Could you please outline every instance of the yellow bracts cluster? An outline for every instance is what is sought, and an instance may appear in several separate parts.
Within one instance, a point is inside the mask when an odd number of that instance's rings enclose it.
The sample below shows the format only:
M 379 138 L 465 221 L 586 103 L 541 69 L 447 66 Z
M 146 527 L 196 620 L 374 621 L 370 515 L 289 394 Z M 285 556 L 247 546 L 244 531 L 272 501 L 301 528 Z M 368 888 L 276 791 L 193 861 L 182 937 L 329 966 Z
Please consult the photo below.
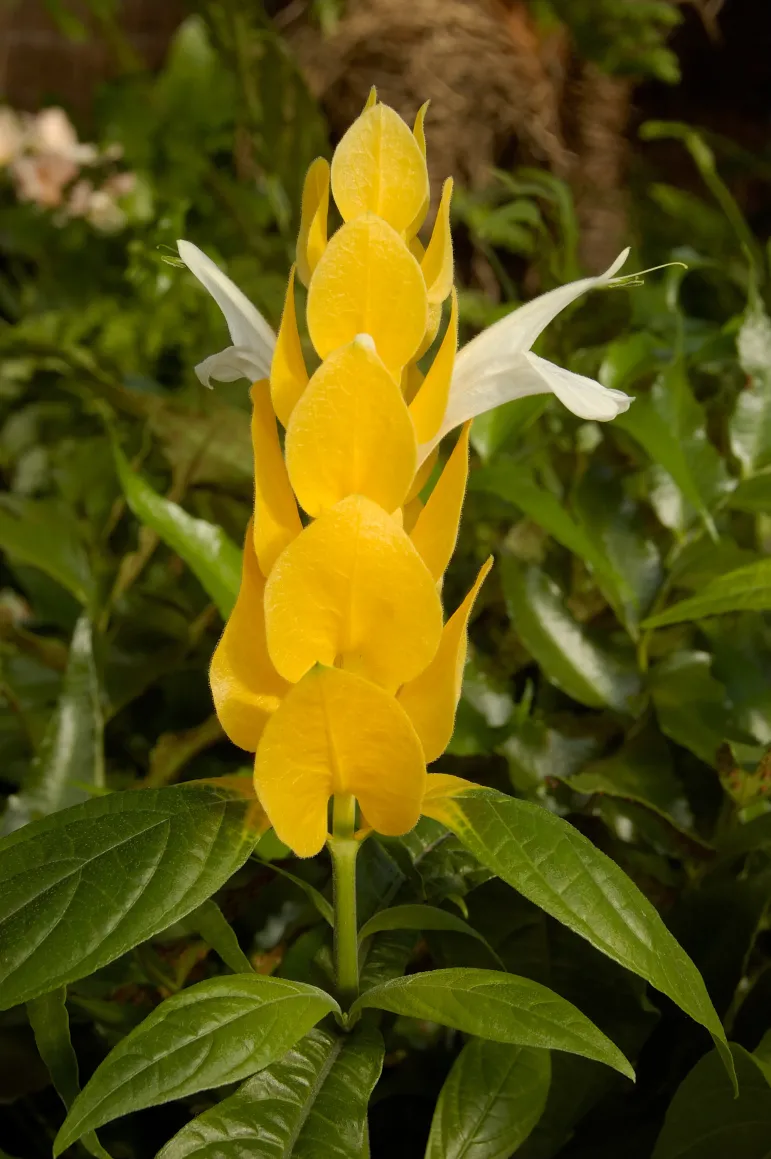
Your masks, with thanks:
M 293 269 L 269 377 L 252 385 L 255 504 L 246 539 L 240 595 L 212 660 L 211 682 L 217 713 L 228 736 L 255 756 L 256 792 L 278 836 L 300 856 L 315 855 L 326 841 L 330 797 L 357 798 L 364 825 L 386 835 L 401 835 L 417 823 L 427 786 L 426 765 L 443 753 L 452 733 L 466 653 L 466 629 L 475 597 L 491 564 L 488 560 L 462 605 L 445 623 L 439 589 L 456 541 L 468 470 L 468 423 L 424 506 L 418 496 L 433 465 L 428 449 L 435 442 L 446 410 L 457 344 L 457 313 L 449 216 L 452 185 L 447 181 L 431 237 L 425 251 L 416 236 L 428 213 L 429 193 L 422 109 L 412 131 L 393 110 L 375 101 L 374 93 L 362 114 L 343 137 L 331 162 L 316 160 L 306 176 L 295 273 L 307 286 L 307 328 L 321 365 L 309 376 L 298 333 Z M 448 298 L 450 321 L 424 378 L 416 363 L 434 342 Z M 327 239 L 330 189 L 343 224 Z M 285 430 L 282 447 L 276 420 Z

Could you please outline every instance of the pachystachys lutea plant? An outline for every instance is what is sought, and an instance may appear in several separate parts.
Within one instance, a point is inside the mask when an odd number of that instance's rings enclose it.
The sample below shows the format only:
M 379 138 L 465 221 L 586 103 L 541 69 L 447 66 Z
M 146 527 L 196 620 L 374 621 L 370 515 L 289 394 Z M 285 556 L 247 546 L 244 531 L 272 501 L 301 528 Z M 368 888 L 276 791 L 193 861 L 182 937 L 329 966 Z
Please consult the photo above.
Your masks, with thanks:
M 448 179 L 426 247 L 417 237 L 430 203 L 422 109 L 412 130 L 373 96 L 328 163 L 318 159 L 306 177 L 297 252 L 277 337 L 238 289 L 195 246 L 180 242 L 180 255 L 223 308 L 234 345 L 197 367 L 202 381 L 250 379 L 255 480 L 253 517 L 246 531 L 240 592 L 211 663 L 211 687 L 219 719 L 232 742 L 254 755 L 253 803 L 235 781 L 167 789 L 191 804 L 205 791 L 221 802 L 231 795 L 252 819 L 253 838 L 268 825 L 295 854 L 309 859 L 328 846 L 333 866 L 333 904 L 315 895 L 334 932 L 334 963 L 327 987 L 253 973 L 218 910 L 192 891 L 188 909 L 234 971 L 187 987 L 169 998 L 115 1047 L 74 1103 L 56 1144 L 57 1154 L 80 1138 L 94 1146 L 93 1129 L 123 1113 L 242 1079 L 246 1084 L 187 1125 L 162 1151 L 163 1159 L 202 1154 L 360 1159 L 367 1154 L 367 1105 L 384 1061 L 383 1011 L 445 1025 L 468 1036 L 437 1105 L 426 1156 L 441 1159 L 472 1130 L 475 1101 L 463 1097 L 483 1076 L 523 1065 L 537 1080 L 525 1135 L 538 1117 L 549 1087 L 549 1050 L 562 1050 L 606 1063 L 632 1078 L 630 1061 L 581 1011 L 537 981 L 506 972 L 491 950 L 490 969 L 454 967 L 407 974 L 375 949 L 383 931 L 441 929 L 476 934 L 461 918 L 407 893 L 357 927 L 356 855 L 365 841 L 398 840 L 427 816 L 451 831 L 482 865 L 625 968 L 645 978 L 711 1032 L 731 1069 L 724 1032 L 698 972 L 644 896 L 617 866 L 565 821 L 529 802 L 427 768 L 439 760 L 451 736 L 464 668 L 468 620 L 492 561 L 488 560 L 458 608 L 443 608 L 442 580 L 455 546 L 467 480 L 469 420 L 508 399 L 548 390 L 583 418 L 611 419 L 630 404 L 626 397 L 532 355 L 531 344 L 556 313 L 586 290 L 612 282 L 618 267 L 546 294 L 503 319 L 458 354 Z M 295 301 L 295 276 L 307 286 L 306 328 L 318 363 L 309 370 L 303 351 Z M 475 1156 L 503 1155 L 498 1135 L 484 1151 L 484 1123 Z M 441 469 L 434 469 L 438 442 L 457 432 Z M 342 224 L 328 236 L 330 190 Z M 229 872 L 248 856 L 240 844 Z M 505 1138 L 524 1138 L 521 1122 Z M 214 874 L 209 893 L 226 878 Z M 234 839 L 217 836 L 220 851 Z

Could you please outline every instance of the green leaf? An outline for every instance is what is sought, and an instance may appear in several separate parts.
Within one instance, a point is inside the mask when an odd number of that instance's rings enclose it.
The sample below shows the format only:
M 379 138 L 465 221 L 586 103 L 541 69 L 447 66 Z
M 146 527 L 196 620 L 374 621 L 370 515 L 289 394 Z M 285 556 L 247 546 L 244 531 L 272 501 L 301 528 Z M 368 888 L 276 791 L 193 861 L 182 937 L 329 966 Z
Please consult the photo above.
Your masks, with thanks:
M 330 926 L 334 926 L 334 911 L 332 906 L 319 890 L 302 878 L 275 864 L 264 860 L 263 864 L 268 865 L 272 870 L 299 887 L 306 895 L 321 916 Z
M 620 868 L 567 822 L 535 804 L 510 797 L 489 789 L 470 789 L 437 801 L 429 814 L 447 825 L 485 866 L 543 910 L 588 941 L 595 948 L 653 985 L 711 1033 L 719 1049 L 725 1042 L 725 1033 L 697 969 L 666 927 L 656 910 Z
M 771 322 L 758 295 L 754 292 L 737 337 L 737 348 L 740 366 L 747 376 L 747 384 L 738 396 L 729 424 L 731 448 L 742 466 L 743 473 L 748 475 L 771 464 Z
M 333 998 L 318 988 L 297 982 L 251 974 L 211 978 L 180 992 L 163 1002 L 113 1049 L 78 1096 L 54 1144 L 54 1156 L 60 1154 L 89 1131 L 120 1116 L 244 1078 L 275 1062 L 322 1018 L 338 1008 Z
M 608 559 L 577 521 L 568 512 L 563 501 L 536 482 L 531 472 L 512 461 L 500 457 L 493 464 L 473 473 L 470 482 L 470 490 L 492 493 L 510 502 L 550 534 L 556 540 L 584 561 L 597 574 L 615 582 L 615 575 Z
M 69 591 L 81 604 L 88 606 L 94 597 L 94 582 L 87 555 L 80 537 L 77 524 L 68 508 L 48 500 L 37 500 L 4 494 L 0 499 L 0 547 L 14 559 L 39 569 Z
M 130 509 L 141 522 L 151 528 L 191 569 L 224 618 L 228 617 L 235 603 L 241 580 L 241 551 L 219 526 L 192 516 L 177 504 L 161 496 L 138 474 L 134 472 L 120 448 L 114 444 L 113 449 L 119 479 Z
M 254 801 L 226 783 L 219 785 L 201 783 L 161 789 L 117 793 L 95 799 L 30 824 L 0 842 L 0 879 L 4 884 L 0 904 L 0 1010 L 8 1008 L 93 972 L 191 912 L 215 891 L 247 860 L 263 824 Z
M 684 600 L 644 621 L 643 627 L 649 629 L 731 612 L 744 611 L 763 611 L 771 609 L 771 559 L 765 559 L 727 573 L 712 580 L 694 597 Z
M 528 1136 L 543 1112 L 551 1080 L 549 1051 L 487 1041 L 476 1038 L 469 1041 L 458 1056 L 441 1091 L 434 1114 L 425 1159 L 508 1159 Z
M 573 1005 L 535 981 L 501 972 L 479 969 L 455 968 L 411 975 L 386 982 L 363 993 L 350 1008 L 352 1019 L 364 1008 L 374 1008 L 425 1021 L 431 1021 L 495 1042 L 565 1051 L 602 1062 L 634 1080 L 634 1071 L 622 1053 Z
M 379 911 L 362 926 L 358 934 L 360 942 L 379 932 L 408 929 L 415 930 L 440 930 L 456 932 L 470 936 L 481 942 L 498 961 L 498 957 L 481 934 L 461 918 L 452 913 L 434 906 L 419 904 L 404 904 Z
M 574 699 L 590 707 L 610 707 L 622 712 L 631 712 L 633 699 L 640 691 L 639 676 L 631 660 L 617 657 L 594 642 L 585 628 L 576 622 L 567 609 L 557 585 L 543 572 L 534 567 L 523 569 L 509 556 L 503 560 L 501 572 L 508 613 L 515 630 L 527 649 L 542 668 L 547 678 Z
M 687 748 L 707 764 L 715 765 L 717 752 L 723 742 L 733 736 L 725 688 L 712 674 L 712 657 L 708 652 L 684 651 L 673 652 L 651 670 L 649 677 L 649 687 L 661 730 L 673 740 Z
M 345 1037 L 317 1029 L 311 1031 L 283 1058 L 247 1081 L 240 1090 L 186 1125 L 160 1152 L 157 1159 L 209 1159 L 214 1155 L 222 1159 L 363 1159 L 366 1136 L 368 1100 L 382 1069 L 384 1050 L 381 1036 L 374 1028 L 361 1026 Z
M 66 987 L 60 987 L 27 1003 L 27 1014 L 34 1033 L 37 1048 L 50 1073 L 53 1084 L 67 1110 L 80 1092 L 78 1061 L 71 1042 L 69 1020 L 66 1005 Z M 110 1159 L 108 1153 L 102 1148 L 94 1133 L 90 1133 L 82 1141 L 89 1153 L 99 1159 Z
M 638 396 L 629 411 L 617 418 L 616 423 L 642 445 L 651 460 L 666 471 L 687 502 L 698 514 L 709 531 L 715 536 L 714 524 L 710 512 L 717 498 L 731 488 L 725 467 L 717 451 L 707 438 L 703 409 L 693 396 L 682 363 L 676 362 L 666 369 L 654 383 L 649 392 Z
M 97 790 L 104 790 L 103 721 L 99 682 L 94 659 L 92 624 L 84 612 L 78 620 L 73 633 L 61 694 L 23 789 L 9 799 L 0 827 L 3 832 L 11 832 L 33 820 L 88 799 L 90 795 L 84 786 Z
M 248 972 L 253 970 L 252 964 L 241 948 L 235 933 L 214 900 L 208 899 L 184 919 L 182 923 L 186 929 L 198 933 L 234 973 Z
M 699 1061 L 679 1087 L 668 1109 L 663 1128 L 655 1146 L 652 1159 L 750 1159 L 767 1159 L 771 1154 L 771 1089 L 761 1069 L 750 1054 L 734 1043 L 730 1045 L 739 1082 L 739 1095 L 735 1097 L 716 1052 L 711 1052 Z
M 485 464 L 507 443 L 518 439 L 536 422 L 550 401 L 550 395 L 533 395 L 504 404 L 477 416 L 473 422 L 470 439 L 473 447 Z
M 771 509 L 771 470 L 767 469 L 740 481 L 735 489 L 728 498 L 728 506 L 734 509 L 754 513 L 768 513 Z

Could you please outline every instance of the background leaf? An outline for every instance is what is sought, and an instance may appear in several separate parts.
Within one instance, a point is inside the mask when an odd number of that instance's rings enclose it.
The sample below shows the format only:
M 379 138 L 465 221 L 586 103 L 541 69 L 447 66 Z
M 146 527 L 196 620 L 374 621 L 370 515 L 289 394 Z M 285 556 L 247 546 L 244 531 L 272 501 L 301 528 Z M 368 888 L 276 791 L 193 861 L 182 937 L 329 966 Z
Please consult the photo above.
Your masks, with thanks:
M 72 637 L 61 694 L 23 789 L 9 798 L 6 811 L 0 822 L 0 830 L 6 834 L 28 822 L 89 798 L 88 788 L 99 791 L 105 788 L 103 745 L 103 716 L 100 687 L 93 650 L 93 628 L 87 614 L 83 613 L 77 621 Z
M 771 560 L 763 560 L 716 577 L 694 597 L 680 602 L 660 613 L 647 619 L 643 626 L 649 629 L 736 611 L 762 611 L 771 609 Z
M 425 1159 L 508 1159 L 528 1136 L 543 1112 L 551 1078 L 550 1057 L 548 1051 L 504 1044 L 473 1038 L 466 1044 L 456 1060 L 440 1094 L 434 1114 Z
M 87 554 L 80 537 L 77 525 L 71 514 L 61 503 L 4 495 L 0 499 L 0 546 L 14 559 L 38 568 L 64 587 L 84 606 L 88 606 L 94 595 L 94 583 Z
M 196 575 L 224 618 L 228 617 L 235 603 L 240 584 L 241 570 L 241 552 L 220 527 L 190 515 L 177 504 L 157 494 L 143 478 L 132 470 L 123 452 L 115 445 L 113 449 L 120 482 L 130 508 L 141 522 L 155 531 L 168 546 L 180 556 Z
M 732 1044 L 731 1049 L 739 1083 L 739 1094 L 736 1098 L 716 1052 L 709 1053 L 700 1060 L 680 1086 L 671 1103 L 653 1154 L 653 1159 L 724 1159 L 729 1154 L 736 1159 L 765 1159 L 769 1154 L 769 1140 L 771 1136 L 771 1088 L 761 1069 L 749 1054 L 738 1045 Z

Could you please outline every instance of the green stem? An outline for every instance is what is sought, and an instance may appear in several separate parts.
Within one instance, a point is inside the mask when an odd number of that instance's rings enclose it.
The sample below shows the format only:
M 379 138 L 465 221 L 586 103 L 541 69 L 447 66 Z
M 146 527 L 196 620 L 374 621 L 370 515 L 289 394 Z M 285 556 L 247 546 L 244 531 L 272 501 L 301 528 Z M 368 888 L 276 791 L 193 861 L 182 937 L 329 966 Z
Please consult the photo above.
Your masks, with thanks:
M 329 845 L 333 865 L 334 907 L 334 957 L 336 982 L 339 1000 L 347 1008 L 358 995 L 359 980 L 358 963 L 358 937 L 356 907 L 356 860 L 360 843 L 354 838 L 356 802 L 354 796 L 335 796 L 333 808 L 333 830 Z

